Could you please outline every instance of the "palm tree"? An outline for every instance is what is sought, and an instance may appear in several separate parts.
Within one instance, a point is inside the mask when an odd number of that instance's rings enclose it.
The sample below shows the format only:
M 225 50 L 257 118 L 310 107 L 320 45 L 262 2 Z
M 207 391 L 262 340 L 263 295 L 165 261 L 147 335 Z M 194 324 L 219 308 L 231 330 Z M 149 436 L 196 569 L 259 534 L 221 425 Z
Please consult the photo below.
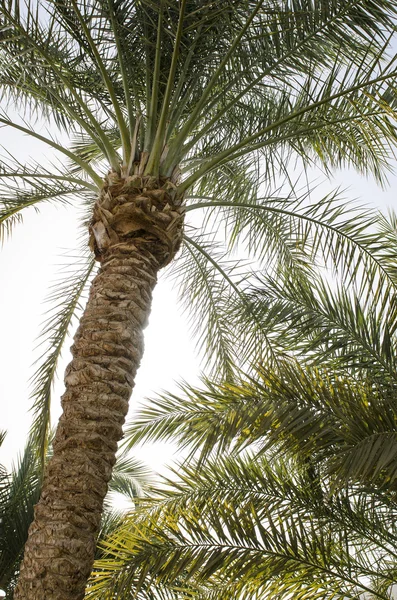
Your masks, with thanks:
M 143 350 L 143 330 L 150 311 L 151 295 L 160 269 L 172 261 L 183 240 L 188 261 L 183 269 L 186 288 L 210 314 L 202 323 L 210 332 L 208 351 L 220 350 L 215 366 L 231 379 L 236 355 L 242 361 L 256 353 L 275 361 L 277 350 L 266 336 L 245 292 L 244 277 L 233 274 L 217 259 L 212 238 L 182 232 L 186 210 L 206 210 L 230 227 L 230 248 L 250 230 L 249 247 L 276 260 L 287 260 L 297 272 L 304 272 L 307 262 L 304 242 L 296 236 L 296 222 L 307 224 L 307 232 L 327 228 L 327 248 L 335 239 L 335 229 L 326 217 L 322 225 L 307 214 L 295 216 L 289 208 L 277 206 L 277 197 L 262 194 L 262 183 L 285 171 L 289 156 L 298 155 L 305 165 L 317 158 L 326 169 L 348 162 L 362 171 L 372 171 L 380 180 L 388 164 L 390 144 L 394 143 L 394 61 L 385 54 L 394 28 L 394 3 L 390 1 L 296 1 L 283 4 L 270 0 L 175 1 L 127 0 L 31 0 L 26 3 L 10 0 L 0 5 L 0 83 L 4 99 L 31 122 L 1 113 L 0 124 L 36 138 L 63 156 L 62 165 L 46 167 L 33 161 L 24 166 L 11 157 L 2 164 L 3 193 L 1 219 L 3 236 L 21 219 L 21 211 L 44 201 L 60 202 L 81 200 L 87 204 L 91 250 L 100 265 L 72 349 L 73 359 L 66 372 L 63 411 L 27 545 L 15 598 L 81 599 L 94 556 L 95 538 L 128 403 Z M 58 326 L 36 375 L 34 441 L 40 445 L 42 461 L 48 444 L 50 389 L 59 354 L 73 315 L 94 267 L 92 256 L 87 255 L 83 270 L 65 286 L 66 302 L 51 318 L 50 325 Z M 37 116 L 69 136 L 69 145 L 34 130 Z M 365 222 L 363 218 L 345 239 L 342 252 L 349 258 L 352 243 L 360 255 L 361 242 L 353 239 Z M 249 328 L 242 318 L 232 335 L 229 328 L 230 311 L 251 315 Z

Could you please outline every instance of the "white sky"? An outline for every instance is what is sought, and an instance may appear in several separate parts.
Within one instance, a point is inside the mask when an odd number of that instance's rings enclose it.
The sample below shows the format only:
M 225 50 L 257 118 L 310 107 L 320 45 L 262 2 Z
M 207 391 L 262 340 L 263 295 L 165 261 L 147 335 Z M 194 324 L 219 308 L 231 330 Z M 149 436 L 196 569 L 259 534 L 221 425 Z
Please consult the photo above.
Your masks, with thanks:
M 33 374 L 32 363 L 37 356 L 33 351 L 46 307 L 43 303 L 49 287 L 56 279 L 61 255 L 77 247 L 77 218 L 71 207 L 54 207 L 45 205 L 38 215 L 34 210 L 26 211 L 23 224 L 16 227 L 11 240 L 7 240 L 0 253 L 0 313 L 2 322 L 0 352 L 0 430 L 8 430 L 6 441 L 0 451 L 0 463 L 8 465 L 23 448 L 31 421 L 29 390 L 29 377 Z M 174 381 L 184 379 L 192 383 L 196 382 L 201 366 L 188 330 L 187 316 L 183 315 L 171 283 L 162 274 L 154 295 L 153 310 L 145 336 L 146 351 L 139 374 L 131 405 L 136 406 L 140 399 L 154 394 L 162 389 L 173 390 Z M 373 180 L 364 178 L 352 172 L 338 173 L 332 183 L 324 186 L 324 193 L 339 185 L 351 190 L 344 195 L 382 208 L 395 206 L 397 176 L 390 176 L 390 187 L 383 192 Z M 33 141 L 7 128 L 2 128 L 1 144 L 22 161 L 31 155 L 36 158 L 43 150 L 43 145 Z M 142 455 L 156 470 L 171 459 L 172 447 L 161 445 L 150 450 L 146 448 Z M 68 349 L 71 344 L 71 339 L 66 345 L 59 371 L 61 378 L 55 389 L 52 415 L 55 423 L 60 413 L 59 399 L 62 392 L 62 374 L 70 358 Z M 325 178 L 319 173 L 319 180 Z

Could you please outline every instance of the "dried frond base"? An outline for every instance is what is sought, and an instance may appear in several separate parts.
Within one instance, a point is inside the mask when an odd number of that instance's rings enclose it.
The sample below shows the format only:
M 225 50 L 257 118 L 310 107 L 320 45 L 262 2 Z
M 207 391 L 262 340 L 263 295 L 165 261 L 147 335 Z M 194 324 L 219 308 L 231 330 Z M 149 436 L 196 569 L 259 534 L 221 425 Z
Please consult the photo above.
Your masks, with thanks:
M 116 174 L 108 174 L 103 189 L 98 200 L 95 205 L 93 217 L 90 227 L 90 245 L 99 262 L 110 247 L 117 246 L 133 245 L 138 249 L 143 246 L 157 258 L 161 267 L 170 262 L 180 246 L 181 241 L 184 209 L 178 196 L 176 186 L 168 179 L 159 180 L 150 176 L 144 176 L 134 175 L 125 179 L 120 179 Z

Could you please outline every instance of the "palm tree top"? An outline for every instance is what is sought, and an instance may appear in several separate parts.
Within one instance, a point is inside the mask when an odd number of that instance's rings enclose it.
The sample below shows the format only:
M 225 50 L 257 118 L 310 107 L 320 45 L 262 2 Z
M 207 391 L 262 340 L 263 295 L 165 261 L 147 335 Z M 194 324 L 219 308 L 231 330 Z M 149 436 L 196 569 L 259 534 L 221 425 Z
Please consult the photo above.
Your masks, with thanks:
M 178 178 L 181 162 L 186 173 L 182 187 L 183 191 L 218 166 L 242 160 L 255 151 L 272 152 L 277 142 L 290 152 L 299 142 L 299 152 L 308 158 L 316 154 L 324 162 L 334 164 L 348 159 L 361 168 L 379 169 L 384 159 L 379 147 L 363 152 L 357 102 L 361 112 L 379 111 L 380 104 L 390 100 L 386 82 L 393 76 L 393 60 L 378 62 L 393 29 L 394 2 L 368 3 L 346 1 L 313 3 L 309 0 L 281 3 L 275 0 L 224 0 L 214 3 L 203 0 L 160 2 L 141 0 L 42 1 L 31 0 L 23 4 L 18 1 L 3 3 L 0 12 L 2 74 L 0 81 L 3 99 L 34 115 L 55 121 L 59 128 L 71 134 L 71 147 L 67 150 L 53 139 L 34 132 L 30 125 L 13 122 L 3 113 L 0 122 L 29 133 L 62 153 L 97 186 L 103 181 L 94 168 L 95 161 L 105 159 L 113 170 L 127 176 L 137 162 L 142 173 Z M 374 119 L 369 136 L 391 137 L 383 119 Z M 326 119 L 329 131 L 322 143 L 317 133 Z M 340 137 L 345 132 L 346 140 L 335 145 L 335 127 Z M 351 146 L 348 155 L 344 149 L 348 140 Z M 359 98 L 366 89 L 365 100 Z

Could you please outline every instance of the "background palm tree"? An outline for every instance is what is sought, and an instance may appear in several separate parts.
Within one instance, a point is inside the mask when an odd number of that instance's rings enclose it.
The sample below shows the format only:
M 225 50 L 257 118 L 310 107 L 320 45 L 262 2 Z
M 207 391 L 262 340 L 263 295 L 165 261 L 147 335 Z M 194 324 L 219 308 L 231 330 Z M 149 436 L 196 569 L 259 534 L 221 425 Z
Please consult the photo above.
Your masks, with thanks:
M 207 461 L 200 470 L 193 464 L 181 468 L 168 485 L 157 498 L 124 521 L 122 527 L 103 542 L 104 557 L 97 561 L 87 591 L 87 598 L 94 600 L 108 598 L 155 597 L 157 590 L 163 591 L 165 597 L 184 598 L 194 593 L 203 598 L 279 598 L 292 593 L 298 598 L 380 598 L 390 600 L 390 588 L 395 584 L 396 558 L 395 502 L 379 490 L 350 485 L 331 494 L 325 480 L 320 483 L 313 463 L 305 470 L 284 457 L 269 462 L 265 457 L 248 453 L 245 457 L 230 456 Z
M 214 4 L 203 1 L 158 3 L 143 0 L 78 2 L 32 1 L 23 7 L 17 2 L 5 2 L 0 8 L 1 48 L 1 84 L 4 100 L 31 118 L 39 115 L 69 136 L 70 146 L 38 133 L 33 126 L 2 113 L 0 123 L 36 138 L 61 154 L 66 164 L 45 168 L 33 161 L 24 167 L 11 157 L 3 163 L 2 232 L 9 233 L 24 208 L 48 201 L 81 200 L 87 204 L 91 248 L 102 267 L 91 285 L 90 298 L 73 345 L 73 361 L 67 370 L 63 412 L 26 551 L 17 598 L 81 598 L 94 553 L 94 540 L 131 390 L 143 350 L 142 331 L 150 311 L 150 297 L 159 269 L 171 261 L 183 240 L 187 259 L 182 271 L 185 286 L 207 314 L 203 324 L 209 332 L 208 351 L 217 350 L 216 370 L 231 379 L 236 359 L 260 356 L 275 362 L 278 351 L 265 332 L 246 293 L 246 277 L 216 256 L 213 239 L 182 228 L 186 210 L 206 210 L 229 226 L 230 248 L 245 236 L 249 222 L 248 248 L 261 260 L 287 261 L 291 269 L 302 275 L 308 264 L 305 240 L 298 237 L 297 223 L 305 222 L 318 250 L 319 228 L 327 228 L 326 251 L 338 239 L 338 256 L 347 258 L 351 274 L 357 273 L 357 256 L 366 256 L 360 234 L 364 219 L 339 235 L 327 216 L 322 220 L 308 218 L 307 209 L 299 215 L 262 190 L 279 171 L 285 172 L 289 157 L 297 154 L 306 165 L 316 158 L 327 168 L 348 162 L 361 170 L 374 172 L 380 180 L 388 162 L 390 144 L 394 143 L 394 59 L 386 58 L 395 9 L 392 2 L 297 2 L 280 6 L 278 2 L 230 0 Z M 52 325 L 58 326 L 36 377 L 34 439 L 44 457 L 48 439 L 50 388 L 60 350 L 79 299 L 92 273 L 94 263 L 91 254 L 65 290 L 68 304 L 52 317 Z M 234 321 L 234 333 L 228 325 L 231 310 L 251 318 Z M 328 211 L 329 199 L 319 204 Z
M 35 451 L 29 444 L 19 461 L 12 468 L 10 473 L 0 465 L 0 513 L 1 517 L 0 526 L 1 530 L 0 551 L 0 589 L 6 593 L 6 599 L 11 600 L 18 577 L 25 544 L 28 536 L 28 529 L 33 519 L 34 507 L 40 496 L 42 470 Z M 109 483 L 109 491 L 104 503 L 104 511 L 98 536 L 98 542 L 106 537 L 120 525 L 127 510 L 133 506 L 137 499 L 144 496 L 151 491 L 154 480 L 153 475 L 145 465 L 125 453 L 119 453 L 117 465 L 113 471 L 112 478 Z M 115 494 L 123 499 L 124 508 L 118 509 L 114 507 Z M 96 551 L 96 559 L 101 558 L 102 554 L 99 546 Z M 6 437 L 2 435 L 1 441 Z
M 10 590 L 14 587 L 19 564 L 22 558 L 23 550 L 27 537 L 29 526 L 33 518 L 33 508 L 40 496 L 40 482 L 39 471 L 35 454 L 28 445 L 21 459 L 10 474 L 2 465 L 0 469 L 0 528 L 1 532 L 0 551 L 0 588 L 6 592 L 8 598 L 10 594 Z M 5 436 L 1 438 L 2 443 Z

